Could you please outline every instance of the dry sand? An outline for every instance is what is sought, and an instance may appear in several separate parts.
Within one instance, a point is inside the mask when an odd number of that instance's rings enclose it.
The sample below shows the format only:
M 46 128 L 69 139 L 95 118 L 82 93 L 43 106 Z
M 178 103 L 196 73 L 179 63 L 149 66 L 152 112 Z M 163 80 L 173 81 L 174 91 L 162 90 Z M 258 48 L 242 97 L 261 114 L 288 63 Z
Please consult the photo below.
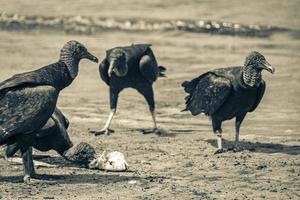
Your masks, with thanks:
M 99 78 L 97 65 L 83 60 L 80 65 L 80 74 L 73 84 L 61 93 L 58 105 L 70 120 L 69 135 L 75 144 L 81 141 L 87 142 L 94 146 L 97 152 L 117 150 L 124 153 L 130 166 L 130 171 L 123 173 L 106 172 L 72 167 L 54 152 L 47 152 L 52 157 L 43 160 L 60 164 L 61 168 L 38 168 L 37 173 L 44 174 L 45 181 L 30 185 L 22 184 L 22 166 L 10 164 L 0 157 L 0 199 L 225 199 L 300 199 L 300 193 L 300 66 L 300 36 L 293 34 L 276 34 L 268 38 L 247 38 L 201 34 L 170 32 L 138 33 L 118 32 L 105 32 L 101 34 L 89 36 L 68 35 L 51 32 L 12 32 L 0 31 L 0 80 L 4 80 L 14 74 L 34 69 L 56 61 L 61 47 L 68 40 L 75 39 L 86 45 L 90 51 L 102 59 L 106 49 L 118 45 L 147 42 L 153 44 L 153 49 L 159 62 L 168 69 L 168 78 L 159 79 L 155 85 L 155 92 L 159 126 L 167 132 L 163 136 L 143 135 L 138 128 L 151 128 L 152 124 L 145 101 L 136 91 L 128 89 L 122 92 L 119 103 L 118 112 L 111 126 L 116 132 L 109 136 L 94 137 L 86 131 L 91 127 L 102 128 L 109 113 L 108 88 Z M 203 116 L 192 117 L 189 113 L 179 111 L 184 107 L 184 93 L 180 86 L 181 82 L 192 78 L 210 69 L 220 67 L 242 65 L 248 52 L 256 50 L 264 54 L 267 59 L 276 69 L 276 74 L 262 73 L 268 87 L 264 97 L 256 112 L 248 114 L 241 128 L 241 145 L 246 150 L 236 153 L 230 152 L 219 155 L 212 155 L 216 147 L 209 119 Z M 140 1 L 130 1 L 129 5 L 110 3 L 106 4 L 93 0 L 88 8 L 84 7 L 85 2 L 70 4 L 70 9 L 66 10 L 67 14 L 75 14 L 80 11 L 75 8 L 81 7 L 82 14 L 89 15 L 120 17 L 122 13 L 128 17 L 149 17 L 142 14 L 149 14 L 152 8 L 157 8 L 152 18 L 189 18 L 207 18 L 246 23 L 270 24 L 291 27 L 299 26 L 299 15 L 294 11 L 300 8 L 299 1 L 271 1 L 267 3 L 267 14 L 261 0 L 256 11 L 250 11 L 256 5 L 246 6 L 231 0 L 232 12 L 222 8 L 223 3 L 213 1 L 210 5 L 208 0 L 201 4 L 194 1 L 172 7 L 172 0 L 164 3 L 146 1 L 148 9 L 143 10 Z M 1 11 L 26 14 L 30 13 L 50 15 L 62 14 L 69 1 L 56 5 L 56 0 L 43 6 L 39 5 L 34 9 L 32 1 L 0 1 Z M 225 146 L 232 146 L 234 139 L 234 121 L 226 121 L 223 126 Z M 176 15 L 181 7 L 182 17 Z M 277 10 L 281 17 L 275 18 Z M 205 13 L 197 12 L 197 7 Z M 120 12 L 112 12 L 113 8 Z M 243 8 L 248 15 L 242 13 Z M 96 5 L 100 6 L 97 13 Z M 263 12 L 263 17 L 257 14 Z

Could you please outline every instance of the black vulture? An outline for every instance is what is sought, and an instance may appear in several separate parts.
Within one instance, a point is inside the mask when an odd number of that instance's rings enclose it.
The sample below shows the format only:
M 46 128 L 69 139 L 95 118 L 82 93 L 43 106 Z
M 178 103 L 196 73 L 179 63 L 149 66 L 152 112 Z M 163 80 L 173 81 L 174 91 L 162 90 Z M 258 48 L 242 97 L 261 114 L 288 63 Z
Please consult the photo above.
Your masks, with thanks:
M 73 144 L 70 140 L 69 136 L 67 132 L 67 129 L 69 125 L 69 121 L 57 107 L 54 112 L 45 125 L 40 129 L 32 134 L 31 145 L 36 149 L 43 152 L 51 150 L 55 150 L 59 154 L 64 157 L 66 153 L 73 145 Z M 5 153 L 5 158 L 11 157 L 18 151 L 19 151 L 22 144 L 16 143 L 11 144 L 7 145 Z
M 95 135 L 102 134 L 109 134 L 114 131 L 109 129 L 110 124 L 114 115 L 116 111 L 118 98 L 119 94 L 123 89 L 127 88 L 131 88 L 136 89 L 139 93 L 143 95 L 149 106 L 149 109 L 151 113 L 154 125 L 153 132 L 159 133 L 156 123 L 154 94 L 152 84 L 156 81 L 158 77 L 164 77 L 166 69 L 163 67 L 158 65 L 150 44 L 134 44 L 130 46 L 120 47 L 116 47 L 112 49 L 106 51 L 106 56 L 99 66 L 100 75 L 103 81 L 109 86 L 110 98 L 110 107 L 111 111 L 108 119 L 103 129 L 99 131 L 90 131 L 95 133 Z
M 24 180 L 26 181 L 30 176 L 34 174 L 34 169 L 30 160 L 32 141 L 35 132 L 43 127 L 47 122 L 53 113 L 55 109 L 59 92 L 64 88 L 71 84 L 77 75 L 78 71 L 78 66 L 81 59 L 85 58 L 98 63 L 98 59 L 87 51 L 87 50 L 83 45 L 76 41 L 70 41 L 65 44 L 61 50 L 59 61 L 36 70 L 15 75 L 8 79 L 0 83 L 0 145 L 8 145 L 18 143 L 22 156 L 24 168 Z
M 186 102 L 186 108 L 182 111 L 190 111 L 194 116 L 202 113 L 210 117 L 211 117 L 213 130 L 217 137 L 218 149 L 215 153 L 220 153 L 224 151 L 222 147 L 222 131 L 221 126 L 223 121 L 231 119 L 235 117 L 236 118 L 235 125 L 236 136 L 235 137 L 235 146 L 234 150 L 238 150 L 239 134 L 240 127 L 243 120 L 247 113 L 248 112 L 253 112 L 261 101 L 265 91 L 265 82 L 262 78 L 261 72 L 264 69 L 274 74 L 275 69 L 268 63 L 263 55 L 255 51 L 247 55 L 244 65 L 245 66 L 222 68 L 209 71 L 190 81 L 186 81 L 182 83 L 185 91 L 189 95 L 185 98 Z

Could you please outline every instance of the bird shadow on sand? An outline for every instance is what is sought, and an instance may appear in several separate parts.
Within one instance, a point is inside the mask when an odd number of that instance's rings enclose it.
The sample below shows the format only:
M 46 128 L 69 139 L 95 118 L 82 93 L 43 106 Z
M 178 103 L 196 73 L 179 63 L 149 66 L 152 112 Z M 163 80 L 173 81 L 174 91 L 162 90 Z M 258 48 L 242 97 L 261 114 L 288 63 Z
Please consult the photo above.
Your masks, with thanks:
M 282 153 L 294 155 L 299 155 L 300 153 L 300 146 L 296 145 L 292 146 L 282 144 L 266 143 L 256 142 L 240 141 L 239 143 L 239 147 L 241 147 L 242 151 L 244 150 L 248 150 L 253 152 L 266 153 Z M 224 148 L 230 148 L 234 146 L 234 141 L 230 141 L 225 139 L 223 139 L 223 144 Z M 216 140 L 210 139 L 205 141 L 207 142 L 216 148 L 217 148 L 217 144 Z
M 168 179 L 166 177 L 158 176 L 147 176 L 143 177 L 132 175 L 123 175 L 119 172 L 103 172 L 103 174 L 97 174 L 100 172 L 91 174 L 90 173 L 84 174 L 75 174 L 59 175 L 41 174 L 37 174 L 37 185 L 38 183 L 59 184 L 82 184 L 86 183 L 93 184 L 101 184 L 106 185 L 112 183 L 125 182 L 134 181 L 143 183 L 159 181 L 166 179 Z M 17 176 L 0 176 L 0 182 L 1 184 L 6 183 L 22 183 L 23 181 L 23 176 L 19 175 L 15 175 Z
M 136 129 L 131 129 L 131 131 L 135 131 L 140 132 L 145 135 L 149 134 L 156 135 L 160 137 L 175 137 L 180 134 L 192 134 L 196 132 L 198 133 L 201 132 L 208 132 L 208 130 L 190 129 L 168 129 L 170 130 L 163 129 L 159 129 L 159 131 L 158 133 L 154 132 L 150 129 L 146 129 L 138 128 Z
M 141 176 L 131 175 L 135 171 L 117 172 L 110 172 L 99 170 L 93 169 L 89 169 L 84 165 L 80 165 L 67 161 L 63 158 L 57 156 L 53 157 L 46 155 L 33 155 L 36 159 L 33 160 L 44 162 L 51 165 L 56 165 L 58 171 L 70 171 L 70 174 L 59 175 L 57 174 L 53 175 L 49 174 L 38 174 L 39 170 L 47 168 L 48 167 L 35 167 L 37 172 L 36 179 L 33 183 L 34 184 L 44 183 L 49 184 L 79 184 L 83 183 L 100 184 L 105 184 L 121 182 L 132 181 L 136 181 L 144 183 L 149 182 L 154 182 L 159 181 L 162 179 L 167 179 L 166 177 L 160 176 Z M 4 176 L 0 175 L 0 185 L 3 183 L 23 183 L 23 176 L 21 175 Z M 11 165 L 21 165 L 15 163 Z
M 33 155 L 35 154 L 32 155 L 34 163 L 36 169 L 43 168 L 71 168 L 84 169 L 88 169 L 88 166 L 83 164 L 74 163 L 66 160 L 63 158 L 59 156 L 41 155 Z M 22 166 L 22 162 L 21 160 L 17 160 L 15 161 L 4 161 L 8 164 L 12 166 Z M 13 157 L 10 158 L 20 158 L 20 156 L 16 155 Z M 4 160 L 5 159 L 4 156 L 0 156 L 0 158 Z M 38 162 L 40 163 L 35 163 Z M 49 166 L 46 165 L 48 164 Z
M 136 131 L 141 133 L 145 135 L 155 135 L 161 137 L 176 137 L 177 133 L 176 132 L 163 129 L 159 129 L 158 131 L 153 131 L 153 129 L 152 129 L 136 128 L 135 129 L 131 129 L 131 131 Z

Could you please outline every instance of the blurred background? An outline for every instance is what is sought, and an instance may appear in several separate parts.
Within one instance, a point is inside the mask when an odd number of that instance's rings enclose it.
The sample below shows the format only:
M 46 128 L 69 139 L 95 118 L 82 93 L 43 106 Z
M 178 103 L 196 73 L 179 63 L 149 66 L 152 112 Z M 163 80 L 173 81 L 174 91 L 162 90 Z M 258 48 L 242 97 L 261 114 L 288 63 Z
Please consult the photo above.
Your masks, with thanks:
M 184 94 L 179 84 L 186 79 L 190 79 L 210 69 L 221 67 L 242 65 L 248 52 L 256 50 L 262 53 L 276 69 L 276 75 L 262 74 L 267 82 L 267 92 L 257 112 L 249 117 L 248 123 L 260 123 L 268 130 L 267 124 L 272 124 L 272 134 L 296 134 L 300 127 L 299 118 L 299 50 L 300 28 L 299 11 L 300 1 L 283 1 L 279 0 L 267 1 L 198 1 L 194 0 L 180 1 L 147 1 L 121 1 L 103 1 L 99 0 L 79 1 L 41 1 L 35 0 L 29 1 L 0 1 L 1 23 L 0 51 L 1 67 L 1 81 L 15 73 L 33 69 L 58 60 L 59 51 L 63 44 L 69 40 L 76 39 L 83 43 L 101 60 L 104 56 L 105 50 L 117 46 L 128 45 L 134 43 L 151 43 L 160 63 L 168 68 L 168 79 L 158 81 L 156 85 L 158 104 L 158 108 L 163 115 L 169 117 L 182 115 L 179 111 L 183 106 Z M 102 123 L 108 109 L 108 94 L 105 84 L 99 80 L 98 67 L 83 60 L 80 75 L 74 83 L 62 93 L 59 103 L 73 120 Z M 142 105 L 137 108 L 129 102 L 127 106 L 131 109 L 145 109 L 142 99 L 133 92 L 129 91 L 130 95 L 124 95 L 124 101 L 130 100 L 133 95 Z M 128 119 L 133 126 L 141 112 L 132 112 Z

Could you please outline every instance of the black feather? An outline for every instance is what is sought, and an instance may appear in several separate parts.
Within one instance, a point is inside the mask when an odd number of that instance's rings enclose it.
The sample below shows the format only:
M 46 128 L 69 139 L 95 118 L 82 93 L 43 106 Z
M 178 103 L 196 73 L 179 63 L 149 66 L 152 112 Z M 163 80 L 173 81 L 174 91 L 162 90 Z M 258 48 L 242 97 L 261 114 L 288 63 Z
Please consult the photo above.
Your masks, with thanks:
M 158 66 L 159 73 L 159 77 L 166 77 L 165 71 L 166 73 L 166 68 L 162 66 Z
M 62 155 L 70 148 L 72 147 L 72 143 L 69 138 L 69 136 L 66 130 L 68 127 L 67 119 L 62 113 L 59 109 L 56 108 L 56 109 L 52 116 L 51 117 L 43 127 L 37 131 L 31 134 L 30 137 L 32 137 L 31 141 L 31 145 L 35 148 L 41 151 L 45 151 L 54 150 L 58 153 Z M 19 141 L 8 145 L 5 153 L 7 157 L 10 157 L 14 155 L 21 148 L 23 144 Z

